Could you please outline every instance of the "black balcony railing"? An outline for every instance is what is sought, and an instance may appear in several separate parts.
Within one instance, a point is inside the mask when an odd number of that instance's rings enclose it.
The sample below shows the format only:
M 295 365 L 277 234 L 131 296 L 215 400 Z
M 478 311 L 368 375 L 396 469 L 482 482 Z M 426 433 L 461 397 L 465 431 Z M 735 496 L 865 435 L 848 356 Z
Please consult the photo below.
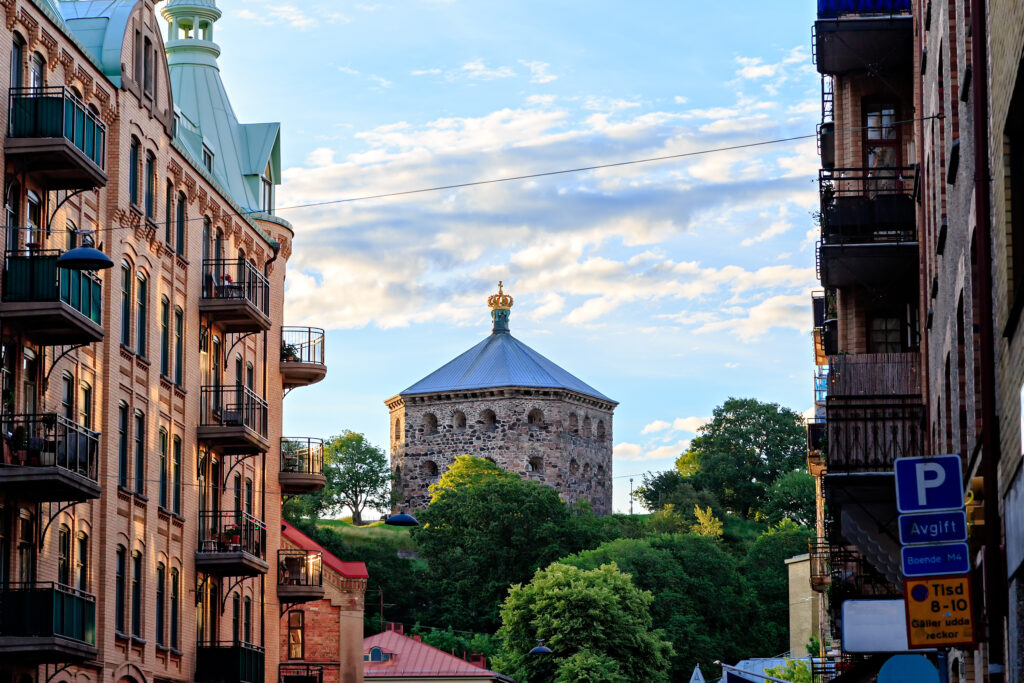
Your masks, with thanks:
M 318 438 L 282 437 L 281 442 L 281 472 L 318 475 L 323 474 L 323 440 Z
M 11 88 L 9 92 L 9 125 L 8 138 L 65 138 L 100 169 L 104 169 L 106 127 L 97 114 L 93 112 L 66 87 L 26 88 Z
M 323 365 L 325 361 L 324 350 L 325 333 L 323 329 L 307 327 L 283 327 L 282 332 L 282 362 L 297 362 Z
M 883 398 L 918 396 L 921 392 L 920 357 L 916 352 L 900 353 L 836 355 L 829 358 L 828 392 L 829 398 L 844 397 Z
M 323 585 L 322 578 L 322 552 L 297 549 L 284 549 L 278 551 L 278 584 L 284 586 L 309 587 L 319 587 Z
M 97 468 L 98 458 L 99 434 L 57 414 L 45 413 L 39 414 L 0 416 L 4 437 L 10 447 L 10 461 L 2 464 L 38 467 L 51 467 L 66 470 L 95 482 L 99 479 Z
M 911 14 L 911 0 L 818 0 L 817 9 L 818 18 L 835 18 L 852 15 L 878 15 Z
M 825 450 L 826 440 L 826 420 L 818 418 L 814 418 L 806 422 L 807 436 L 807 449 L 809 458 L 813 456 L 820 458 Z
M 914 167 L 880 167 L 876 168 L 845 168 L 823 169 L 819 171 L 821 239 L 823 244 L 856 244 L 880 242 L 916 242 L 915 206 L 913 197 L 916 175 Z
M 323 683 L 323 666 L 317 665 L 307 665 L 281 664 L 279 671 L 279 683 Z
M 248 513 L 232 511 L 225 512 L 200 512 L 199 552 L 208 553 L 223 553 L 244 552 L 262 560 L 266 560 L 267 531 L 265 523 Z
M 214 385 L 201 387 L 200 427 L 245 427 L 262 437 L 267 437 L 268 413 L 268 404 L 252 390 L 244 386 Z
M 19 638 L 47 638 L 60 637 L 94 647 L 96 643 L 96 601 L 93 595 L 56 583 L 10 583 L 0 587 L 0 638 L 10 637 Z
M 255 265 L 243 259 L 206 259 L 203 263 L 203 282 L 202 299 L 235 300 L 241 302 L 248 302 L 265 315 L 269 316 L 269 281 Z
M 70 270 L 57 267 L 57 260 L 62 252 L 58 250 L 6 251 L 2 298 L 6 302 L 63 302 L 96 324 L 101 324 L 102 288 L 100 278 L 91 272 Z
M 197 650 L 195 682 L 200 683 L 220 683 L 229 681 L 233 683 L 264 683 L 265 652 L 263 647 L 247 643 L 224 641 L 199 642 Z
M 831 565 L 829 560 L 830 546 L 826 538 L 810 538 L 808 542 L 810 566 L 809 572 L 810 576 L 810 584 L 813 590 L 822 592 L 831 582 Z

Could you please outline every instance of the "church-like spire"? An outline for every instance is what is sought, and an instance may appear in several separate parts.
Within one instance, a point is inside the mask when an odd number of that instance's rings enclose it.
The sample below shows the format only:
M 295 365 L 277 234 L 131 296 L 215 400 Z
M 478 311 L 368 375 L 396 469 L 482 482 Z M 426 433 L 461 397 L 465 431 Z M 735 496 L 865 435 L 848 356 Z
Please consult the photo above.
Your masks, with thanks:
M 216 67 L 216 59 L 220 53 L 220 48 L 213 40 L 214 24 L 222 15 L 214 0 L 170 0 L 161 11 L 169 26 L 167 39 L 165 46 L 170 63 L 180 62 L 203 63 Z
M 506 334 L 510 332 L 509 324 L 510 310 L 514 302 L 513 296 L 503 293 L 503 283 L 499 281 L 499 289 L 498 293 L 493 295 L 488 298 L 488 304 L 491 309 L 492 323 L 493 321 L 492 333 L 497 334 L 502 333 Z

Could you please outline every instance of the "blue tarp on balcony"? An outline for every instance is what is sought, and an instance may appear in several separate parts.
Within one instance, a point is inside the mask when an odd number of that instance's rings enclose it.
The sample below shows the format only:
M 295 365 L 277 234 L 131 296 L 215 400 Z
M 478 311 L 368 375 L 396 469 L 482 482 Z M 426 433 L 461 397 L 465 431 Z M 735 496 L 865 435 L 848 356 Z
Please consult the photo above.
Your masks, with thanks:
M 907 14 L 911 12 L 911 0 L 818 0 L 818 18 L 831 18 L 853 14 Z

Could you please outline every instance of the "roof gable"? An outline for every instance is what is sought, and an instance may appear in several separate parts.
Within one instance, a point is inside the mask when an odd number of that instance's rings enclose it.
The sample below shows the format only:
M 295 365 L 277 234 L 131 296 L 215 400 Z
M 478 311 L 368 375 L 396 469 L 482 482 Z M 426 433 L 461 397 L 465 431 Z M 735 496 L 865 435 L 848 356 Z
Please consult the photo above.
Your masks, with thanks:
M 322 552 L 324 565 L 346 578 L 367 579 L 368 573 L 365 564 L 361 562 L 342 561 L 334 555 L 286 521 L 282 521 L 282 537 L 304 550 Z
M 419 676 L 454 677 L 490 677 L 505 681 L 511 680 L 501 674 L 482 668 L 465 660 L 421 642 L 414 638 L 405 636 L 394 631 L 385 631 L 364 639 L 363 652 L 367 653 L 375 647 L 393 655 L 388 662 L 364 662 L 364 674 L 367 678 L 376 677 Z

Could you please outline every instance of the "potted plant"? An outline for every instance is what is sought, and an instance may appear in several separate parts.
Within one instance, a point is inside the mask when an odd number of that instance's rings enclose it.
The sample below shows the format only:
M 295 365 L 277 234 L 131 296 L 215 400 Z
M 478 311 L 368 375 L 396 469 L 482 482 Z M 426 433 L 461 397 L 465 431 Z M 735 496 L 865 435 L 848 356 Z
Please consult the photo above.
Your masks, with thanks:
M 240 527 L 236 524 L 231 524 L 226 526 L 225 526 L 222 532 L 222 543 L 231 547 L 236 548 L 240 545 Z
M 282 347 L 282 360 L 286 362 L 298 362 L 300 359 L 298 351 L 295 345 L 289 344 L 284 344 Z

